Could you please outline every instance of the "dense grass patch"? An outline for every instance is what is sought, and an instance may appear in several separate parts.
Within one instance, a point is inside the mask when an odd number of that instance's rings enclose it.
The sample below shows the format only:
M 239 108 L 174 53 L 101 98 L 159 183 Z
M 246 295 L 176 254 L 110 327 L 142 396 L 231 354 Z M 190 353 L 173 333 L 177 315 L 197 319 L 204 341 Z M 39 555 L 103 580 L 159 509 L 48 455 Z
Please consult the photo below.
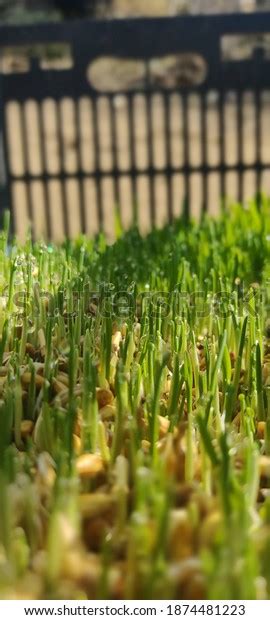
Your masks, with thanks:
M 182 220 L 142 238 L 136 228 L 120 236 L 113 246 L 107 246 L 103 235 L 92 241 L 82 238 L 56 247 L 27 240 L 23 247 L 14 240 L 9 245 L 7 224 L 0 238 L 0 597 L 5 598 L 195 598 L 250 599 L 270 597 L 270 261 L 270 208 L 267 200 L 260 206 L 234 206 L 217 220 L 206 218 L 199 225 Z

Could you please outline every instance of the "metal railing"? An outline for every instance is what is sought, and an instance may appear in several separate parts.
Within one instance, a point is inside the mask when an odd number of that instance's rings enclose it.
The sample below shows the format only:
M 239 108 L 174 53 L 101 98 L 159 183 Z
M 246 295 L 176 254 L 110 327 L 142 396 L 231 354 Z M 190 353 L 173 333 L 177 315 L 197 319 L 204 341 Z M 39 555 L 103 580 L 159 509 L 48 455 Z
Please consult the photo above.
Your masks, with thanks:
M 1 209 L 7 206 L 12 210 L 15 232 L 26 218 L 34 222 L 34 234 L 55 238 L 60 227 L 64 235 L 70 236 L 76 232 L 94 230 L 111 227 L 111 214 L 116 204 L 125 221 L 125 209 L 142 210 L 140 218 L 146 217 L 149 226 L 159 222 L 161 211 L 163 219 L 171 219 L 184 208 L 188 211 L 215 210 L 217 203 L 228 196 L 242 201 L 246 195 L 270 190 L 270 50 L 268 36 L 270 29 L 270 13 L 257 14 L 102 21 L 89 21 L 28 26 L 1 26 L 0 31 L 0 46 L 3 58 L 12 49 L 21 50 L 31 48 L 31 62 L 27 68 L 13 62 L 12 71 L 3 70 L 1 76 L 1 111 L 5 180 L 2 172 Z M 64 45 L 69 47 L 70 65 L 60 68 L 42 65 L 42 50 L 50 46 Z M 101 59 L 106 68 L 97 86 L 101 70 L 90 71 L 96 61 Z M 123 86 L 121 82 L 121 62 L 129 78 Z

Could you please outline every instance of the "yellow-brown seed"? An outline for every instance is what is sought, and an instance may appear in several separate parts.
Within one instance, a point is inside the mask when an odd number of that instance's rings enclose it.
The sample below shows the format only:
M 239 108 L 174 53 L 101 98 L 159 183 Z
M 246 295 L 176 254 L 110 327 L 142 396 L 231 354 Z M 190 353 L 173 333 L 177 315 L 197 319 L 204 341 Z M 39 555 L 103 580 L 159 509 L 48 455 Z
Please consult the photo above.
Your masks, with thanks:
M 67 374 L 62 372 L 61 372 L 57 375 L 56 379 L 67 387 L 68 387 L 69 383 L 69 379 Z
M 96 388 L 96 394 L 99 410 L 107 405 L 108 405 L 112 404 L 114 397 L 112 393 L 109 389 L 100 388 Z
M 263 421 L 259 421 L 257 425 L 257 435 L 259 439 L 264 439 L 265 433 L 265 422 Z
M 170 557 L 174 560 L 180 560 L 191 556 L 193 551 L 193 530 L 187 510 L 183 509 L 175 509 L 171 511 L 170 520 L 170 527 L 168 544 Z
M 170 421 L 166 418 L 162 416 L 158 416 L 159 426 L 159 438 L 165 437 L 167 435 L 170 424 Z
M 116 502 L 116 498 L 111 494 L 99 492 L 97 493 L 89 493 L 80 495 L 79 500 L 79 507 L 80 513 L 83 518 L 89 518 L 91 519 L 111 512 L 114 507 Z
M 84 454 L 78 457 L 76 462 L 76 466 L 77 472 L 81 478 L 88 479 L 93 478 L 100 474 L 104 472 L 104 464 L 102 459 L 100 455 L 96 454 L 92 454 Z
M 199 539 L 200 545 L 204 547 L 208 547 L 214 543 L 218 531 L 221 526 L 222 522 L 222 516 L 220 512 L 215 510 L 215 511 L 210 513 L 203 521 L 200 527 L 199 535 Z
M 29 372 L 25 372 L 22 376 L 21 378 L 22 382 L 23 385 L 26 386 L 30 385 L 31 381 L 31 373 Z M 36 387 L 40 388 L 44 386 L 45 380 L 40 374 L 36 374 L 35 377 L 35 383 Z
M 23 420 L 21 423 L 21 437 L 24 439 L 30 436 L 31 436 L 32 433 L 34 428 L 34 422 L 30 420 Z
M 149 441 L 144 439 L 143 439 L 141 443 L 142 449 L 145 454 L 148 454 L 150 450 L 151 445 Z
M 101 569 L 99 557 L 95 554 L 85 554 L 80 550 L 74 549 L 66 554 L 62 569 L 64 577 L 68 577 L 74 582 L 81 583 L 89 589 L 90 586 L 94 588 L 92 596 L 96 595 L 95 589 L 99 582 Z
M 115 406 L 110 404 L 103 407 L 99 410 L 99 413 L 103 422 L 107 421 L 111 421 L 115 419 L 117 410 Z
M 33 359 L 35 356 L 36 351 L 35 350 L 34 346 L 30 343 L 27 343 L 26 346 L 26 353 Z
M 259 458 L 259 470 L 261 477 L 270 478 L 270 457 L 265 455 L 261 455 Z
M 66 390 L 66 385 L 58 380 L 59 379 L 53 378 L 52 383 L 55 395 L 60 393 L 64 391 L 62 390 Z

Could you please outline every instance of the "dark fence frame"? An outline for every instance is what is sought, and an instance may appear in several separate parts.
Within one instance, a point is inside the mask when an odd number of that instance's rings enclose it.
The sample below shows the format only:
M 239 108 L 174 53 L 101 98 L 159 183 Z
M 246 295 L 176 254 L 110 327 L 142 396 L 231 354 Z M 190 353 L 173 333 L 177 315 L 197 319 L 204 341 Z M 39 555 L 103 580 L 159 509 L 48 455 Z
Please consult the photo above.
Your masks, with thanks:
M 120 58 L 143 59 L 147 63 L 151 58 L 186 52 L 193 52 L 202 55 L 208 66 L 206 79 L 201 85 L 169 90 L 154 86 L 147 80 L 144 86 L 124 93 L 129 101 L 130 149 L 131 167 L 125 174 L 130 176 L 134 194 L 136 194 L 136 181 L 141 172 L 136 166 L 132 138 L 132 97 L 139 92 L 145 94 L 147 103 L 152 92 L 160 92 L 164 94 L 167 162 L 163 169 L 156 170 L 153 161 L 153 138 L 151 128 L 150 110 L 148 105 L 148 134 L 149 164 L 144 173 L 149 177 L 151 221 L 155 223 L 154 179 L 157 172 L 166 175 L 168 198 L 168 217 L 172 218 L 171 176 L 180 171 L 185 180 L 185 201 L 188 208 L 189 201 L 189 178 L 192 173 L 197 172 L 203 177 L 203 210 L 208 210 L 207 181 L 208 173 L 215 171 L 220 175 L 221 192 L 223 196 L 225 174 L 230 170 L 237 171 L 239 182 L 239 200 L 243 196 L 242 178 L 245 171 L 250 169 L 256 172 L 256 189 L 260 190 L 262 173 L 270 165 L 262 162 L 260 148 L 260 99 L 262 91 L 270 89 L 270 59 L 265 56 L 263 49 L 257 49 L 251 58 L 244 61 L 224 62 L 221 57 L 220 43 L 222 35 L 270 33 L 270 13 L 244 14 L 102 21 L 95 20 L 25 26 L 0 26 L 0 54 L 3 47 L 34 44 L 67 43 L 71 46 L 74 66 L 68 70 L 42 72 L 34 59 L 28 73 L 1 74 L 0 97 L 3 139 L 3 155 L 5 167 L 5 179 L 2 170 L 0 212 L 5 207 L 12 208 L 11 186 L 17 179 L 29 184 L 35 179 L 29 170 L 22 176 L 16 177 L 10 168 L 4 114 L 5 106 L 11 101 L 22 103 L 31 98 L 40 103 L 49 96 L 57 102 L 64 97 L 70 97 L 76 102 L 78 98 L 85 95 L 91 98 L 95 104 L 100 95 L 86 78 L 86 71 L 90 61 L 103 56 L 115 56 Z M 211 89 L 219 93 L 218 106 L 220 121 L 220 162 L 217 166 L 209 165 L 204 147 L 202 162 L 199 166 L 192 166 L 189 161 L 187 130 L 187 97 L 193 91 L 201 96 L 201 116 L 202 138 L 205 142 L 205 97 Z M 180 169 L 171 164 L 167 101 L 170 92 L 181 92 L 183 99 L 184 131 L 183 135 L 184 149 L 184 162 Z M 238 94 L 238 162 L 234 165 L 227 164 L 224 155 L 223 116 L 223 102 L 227 92 L 233 90 Z M 243 158 L 242 130 L 243 126 L 241 99 L 244 90 L 253 90 L 255 98 L 257 115 L 256 140 L 256 159 L 252 165 L 245 164 Z M 103 214 L 101 190 L 101 181 L 104 175 L 112 177 L 117 201 L 118 183 L 122 173 L 117 164 L 115 137 L 113 135 L 113 169 L 108 173 L 100 169 L 98 136 L 95 132 L 95 168 L 93 173 L 87 173 L 80 167 L 76 175 L 79 183 L 87 176 L 94 178 L 97 190 L 99 223 L 103 228 Z M 52 229 L 49 204 L 46 211 L 48 237 L 52 236 Z M 68 176 L 63 164 L 57 177 L 63 185 Z M 81 229 L 85 231 L 85 204 L 81 200 Z M 46 185 L 52 176 L 45 170 L 38 178 Z M 31 219 L 33 209 L 30 193 L 28 211 Z M 65 234 L 69 234 L 68 223 L 65 219 Z M 111 99 L 115 94 L 102 92 Z M 66 210 L 65 197 L 63 192 L 63 205 Z M 112 116 L 112 133 L 114 129 Z

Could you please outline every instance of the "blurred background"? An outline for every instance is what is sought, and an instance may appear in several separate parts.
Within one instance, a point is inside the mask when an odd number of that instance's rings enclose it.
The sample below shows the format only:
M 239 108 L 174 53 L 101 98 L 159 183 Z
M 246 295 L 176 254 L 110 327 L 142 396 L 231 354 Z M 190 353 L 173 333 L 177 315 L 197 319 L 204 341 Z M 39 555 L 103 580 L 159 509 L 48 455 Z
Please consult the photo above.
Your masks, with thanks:
M 213 215 L 219 211 L 222 198 L 245 200 L 253 197 L 259 184 L 270 194 L 270 88 L 262 86 L 258 95 L 250 87 L 238 93 L 238 86 L 223 93 L 215 89 L 202 90 L 208 73 L 208 66 L 203 54 L 193 49 L 195 40 L 190 36 L 187 47 L 176 54 L 156 55 L 146 63 L 142 59 L 104 55 L 89 61 L 82 78 L 83 91 L 79 90 L 75 98 L 61 93 L 55 98 L 50 94 L 50 85 L 57 81 L 56 70 L 66 84 L 76 81 L 76 73 L 80 72 L 81 58 L 77 57 L 75 66 L 71 45 L 60 43 L 41 44 L 30 39 L 30 44 L 17 46 L 14 39 L 1 47 L 1 68 L 5 93 L 3 109 L 3 122 L 10 197 L 17 234 L 23 237 L 30 214 L 36 237 L 48 233 L 47 220 L 49 211 L 54 238 L 61 241 L 67 233 L 75 237 L 80 231 L 80 215 L 82 196 L 86 214 L 85 230 L 91 235 L 99 229 L 99 202 L 103 203 L 105 233 L 109 239 L 113 237 L 115 204 L 120 207 L 124 227 L 129 227 L 134 216 L 134 184 L 136 188 L 137 215 L 141 231 L 151 229 L 151 200 L 155 205 L 158 225 L 162 226 L 168 217 L 168 186 L 173 216 L 180 216 L 187 196 L 191 213 L 196 217 L 200 212 L 207 193 L 207 207 Z M 270 0 L 0 0 L 0 24 L 22 24 L 69 21 L 71 29 L 73 19 L 103 19 L 147 16 L 208 15 L 212 13 L 257 12 L 270 9 Z M 270 63 L 270 33 L 266 32 L 263 18 L 262 31 L 221 37 L 217 62 L 228 61 L 234 69 L 238 62 L 250 63 L 258 51 L 263 62 Z M 46 95 L 22 92 L 23 77 L 29 85 L 34 80 L 48 86 Z M 261 61 L 257 57 L 257 65 L 250 69 L 251 77 L 257 73 Z M 145 98 L 143 90 L 148 79 L 150 91 Z M 149 179 L 149 171 L 154 169 L 153 180 Z M 168 159 L 172 168 L 168 179 Z M 238 67 L 240 85 L 242 70 Z M 209 62 L 215 61 L 215 51 Z M 270 69 L 268 63 L 262 73 Z
M 236 11 L 244 11 L 265 10 L 270 8 L 270 0 L 146 0 L 103 0 L 0 0 L 0 20 L 12 22 L 31 21 L 39 21 L 49 19 L 57 20 L 78 17 L 119 17 L 146 15 L 166 15 L 229 12 Z

